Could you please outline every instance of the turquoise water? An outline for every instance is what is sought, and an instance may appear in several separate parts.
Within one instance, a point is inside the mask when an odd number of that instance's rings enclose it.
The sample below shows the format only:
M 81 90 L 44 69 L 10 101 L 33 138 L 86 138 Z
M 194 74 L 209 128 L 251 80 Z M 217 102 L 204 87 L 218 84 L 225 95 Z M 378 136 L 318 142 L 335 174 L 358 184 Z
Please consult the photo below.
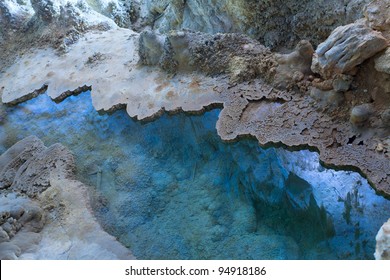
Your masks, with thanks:
M 0 153 L 19 140 L 33 134 L 39 137 L 48 145 L 59 142 L 70 148 L 76 156 L 79 180 L 90 185 L 94 209 L 99 221 L 107 231 L 132 250 L 136 257 L 142 259 L 372 259 L 375 246 L 375 235 L 379 228 L 390 216 L 390 201 L 376 195 L 364 178 L 354 172 L 325 169 L 319 164 L 318 155 L 309 151 L 291 152 L 277 148 L 263 149 L 253 140 L 244 140 L 231 144 L 222 142 L 216 132 L 215 125 L 220 110 L 214 110 L 199 116 L 180 114 L 171 116 L 165 115 L 149 124 L 131 120 L 123 110 L 110 115 L 100 115 L 93 109 L 89 92 L 77 96 L 70 97 L 60 104 L 54 104 L 46 94 L 12 108 L 0 107 Z

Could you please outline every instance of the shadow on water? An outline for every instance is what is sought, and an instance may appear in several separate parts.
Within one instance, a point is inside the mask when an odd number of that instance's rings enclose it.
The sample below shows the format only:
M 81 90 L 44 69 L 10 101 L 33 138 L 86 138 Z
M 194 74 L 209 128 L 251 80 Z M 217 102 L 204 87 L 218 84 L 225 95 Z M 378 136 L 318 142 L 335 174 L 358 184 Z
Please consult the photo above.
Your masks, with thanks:
M 37 135 L 48 145 L 61 141 L 75 153 L 79 179 L 91 186 L 92 200 L 96 216 L 105 229 L 133 251 L 136 257 L 143 259 L 364 259 L 373 257 L 376 232 L 390 215 L 390 202 L 376 194 L 359 174 L 349 171 L 338 171 L 324 168 L 319 162 L 318 154 L 307 151 L 291 152 L 281 148 L 262 149 L 255 140 L 243 139 L 235 143 L 224 143 L 217 135 L 215 126 L 220 110 L 212 110 L 200 116 L 190 116 L 182 113 L 172 116 L 165 114 L 153 122 L 141 123 L 133 120 L 122 110 L 109 115 L 100 115 L 93 109 L 89 92 L 71 97 L 59 104 L 52 102 L 45 94 L 15 107 L 1 107 L 0 152 L 4 151 L 17 141 L 29 135 Z

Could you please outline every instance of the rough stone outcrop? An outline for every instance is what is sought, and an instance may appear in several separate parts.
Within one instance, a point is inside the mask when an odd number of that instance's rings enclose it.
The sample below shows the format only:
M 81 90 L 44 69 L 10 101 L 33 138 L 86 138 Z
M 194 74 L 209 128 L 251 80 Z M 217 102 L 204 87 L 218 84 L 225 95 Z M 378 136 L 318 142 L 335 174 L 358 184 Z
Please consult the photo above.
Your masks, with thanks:
M 355 67 L 387 47 L 388 43 L 381 33 L 373 30 L 367 26 L 364 20 L 336 28 L 325 42 L 321 43 L 316 50 L 313 59 L 312 71 L 320 74 L 325 78 L 329 78 L 337 74 L 349 74 L 353 73 Z
M 29 0 L 24 2 L 13 0 L 2 0 L 0 3 L 0 23 L 2 28 L 0 30 L 0 35 L 5 36 L 8 30 L 20 30 L 24 28 L 29 20 L 30 20 L 34 13 L 33 9 Z
M 390 260 L 390 220 L 389 220 L 382 226 L 377 235 L 376 238 L 377 245 L 376 246 L 375 258 L 378 260 Z
M 0 193 L 0 259 L 126 259 L 133 258 L 130 252 L 116 241 L 113 237 L 104 232 L 91 213 L 86 185 L 72 179 L 74 172 L 74 160 L 69 150 L 59 144 L 55 144 L 47 148 L 39 138 L 32 136 L 20 141 L 0 156 L 0 180 L 2 189 Z
M 243 35 L 237 34 L 217 34 L 213 35 L 205 33 L 195 32 L 171 32 L 166 35 L 160 35 L 150 31 L 147 31 L 140 34 L 140 64 L 147 65 L 156 65 L 169 73 L 198 71 L 208 75 L 229 74 L 234 82 L 251 79 L 260 76 L 272 76 L 276 63 L 272 53 L 257 41 Z
M 370 27 L 375 30 L 381 31 L 384 36 L 388 39 L 390 39 L 390 0 L 374 0 L 364 7 L 364 14 L 367 20 Z
M 309 39 L 316 45 L 326 38 L 335 27 L 355 21 L 362 16 L 362 8 L 369 0 L 343 1 L 339 0 L 327 1 L 264 1 L 224 0 L 220 1 L 198 0 L 179 1 L 155 0 L 139 0 L 139 21 L 142 22 L 141 26 L 149 26 L 158 32 L 165 33 L 171 30 L 177 30 L 186 29 L 208 33 L 243 33 L 251 36 L 270 48 L 287 47 L 293 48 L 301 39 Z
M 390 75 L 390 48 L 387 48 L 385 52 L 386 53 L 384 53 L 375 59 L 375 68 L 378 72 L 382 72 Z
M 92 9 L 86 1 L 82 0 L 27 0 L 19 4 L 12 0 L 6 0 L 0 4 L 0 22 L 2 26 L 0 33 L 0 47 L 2 51 L 0 54 L 0 59 L 4 66 L 11 65 L 15 60 L 19 52 L 22 52 L 34 47 L 50 46 L 56 49 L 60 53 L 67 52 L 69 47 L 77 41 L 85 32 L 93 30 L 108 30 L 117 26 L 113 20 Z M 11 3 L 11 8 L 6 6 L 7 3 Z
M 15 146 L 0 157 L 0 189 L 10 189 L 17 192 L 24 193 L 31 197 L 33 197 L 42 192 L 50 186 L 50 176 L 56 175 L 59 179 L 69 177 L 74 173 L 74 167 L 73 156 L 66 148 L 59 144 L 55 144 L 48 148 L 44 146 L 43 142 L 35 137 L 29 137 L 17 143 Z

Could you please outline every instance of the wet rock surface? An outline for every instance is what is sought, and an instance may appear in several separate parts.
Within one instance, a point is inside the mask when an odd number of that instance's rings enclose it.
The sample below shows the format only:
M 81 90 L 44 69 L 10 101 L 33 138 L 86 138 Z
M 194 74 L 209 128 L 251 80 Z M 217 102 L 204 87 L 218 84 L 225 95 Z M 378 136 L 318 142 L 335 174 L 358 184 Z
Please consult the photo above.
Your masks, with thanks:
M 18 142 L 0 156 L 0 160 L 2 189 L 0 193 L 0 260 L 16 259 L 125 259 L 132 258 L 132 254 L 111 236 L 104 232 L 91 213 L 85 186 L 79 182 L 72 179 L 74 175 L 74 161 L 73 156 L 68 149 L 59 144 L 55 144 L 47 148 L 40 139 L 34 136 L 30 136 Z

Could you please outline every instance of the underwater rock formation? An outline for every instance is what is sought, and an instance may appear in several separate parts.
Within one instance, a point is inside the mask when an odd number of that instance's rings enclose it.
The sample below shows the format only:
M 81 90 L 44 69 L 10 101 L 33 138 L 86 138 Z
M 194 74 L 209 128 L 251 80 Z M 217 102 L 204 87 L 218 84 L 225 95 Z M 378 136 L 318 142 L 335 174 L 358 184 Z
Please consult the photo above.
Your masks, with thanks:
M 70 151 L 60 144 L 55 144 L 47 148 L 39 138 L 32 136 L 20 141 L 0 156 L 0 179 L 1 183 L 0 202 L 0 259 L 126 259 L 133 258 L 130 252 L 113 238 L 101 229 L 91 212 L 85 185 L 73 179 L 74 175 L 74 161 Z

